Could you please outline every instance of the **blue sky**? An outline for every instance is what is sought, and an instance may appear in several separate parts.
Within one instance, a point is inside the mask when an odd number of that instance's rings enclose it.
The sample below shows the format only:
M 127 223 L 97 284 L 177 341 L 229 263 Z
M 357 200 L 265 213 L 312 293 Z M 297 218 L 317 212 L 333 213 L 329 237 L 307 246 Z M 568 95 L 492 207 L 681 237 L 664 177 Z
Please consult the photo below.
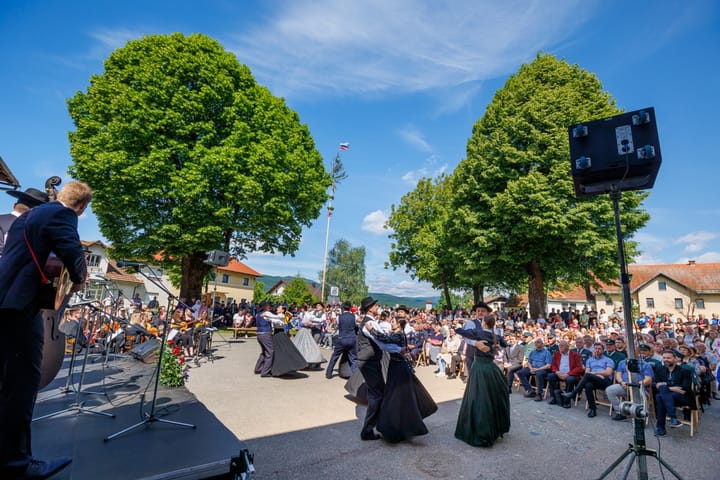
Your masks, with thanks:
M 308 126 L 329 169 L 340 142 L 350 142 L 350 151 L 341 154 L 349 178 L 338 186 L 330 233 L 330 246 L 340 237 L 366 249 L 367 282 L 371 291 L 414 296 L 435 295 L 432 289 L 399 271 L 384 270 L 390 243 L 382 226 L 391 208 L 422 178 L 452 171 L 463 156 L 472 127 L 507 78 L 542 50 L 595 73 L 620 106 L 628 110 L 655 106 L 663 161 L 655 186 L 644 206 L 653 218 L 636 237 L 643 252 L 637 263 L 720 262 L 717 125 L 720 106 L 720 5 L 713 1 L 551 1 L 477 0 L 444 2 L 399 0 L 192 1 L 151 1 L 3 0 L 0 4 L 0 154 L 23 186 L 41 187 L 49 175 L 61 175 L 67 182 L 70 160 L 67 132 L 74 129 L 64 102 L 77 91 L 86 89 L 91 75 L 102 73 L 104 59 L 115 49 L 146 34 L 201 32 L 218 40 L 252 70 L 257 80 L 286 101 Z M 295 256 L 250 255 L 244 262 L 264 274 L 317 276 L 322 268 L 326 223 L 325 211 L 304 234 L 302 244 Z M 80 219 L 81 237 L 86 240 L 103 239 L 92 213 Z M 0 211 L 9 211 L 13 198 L 0 194 Z

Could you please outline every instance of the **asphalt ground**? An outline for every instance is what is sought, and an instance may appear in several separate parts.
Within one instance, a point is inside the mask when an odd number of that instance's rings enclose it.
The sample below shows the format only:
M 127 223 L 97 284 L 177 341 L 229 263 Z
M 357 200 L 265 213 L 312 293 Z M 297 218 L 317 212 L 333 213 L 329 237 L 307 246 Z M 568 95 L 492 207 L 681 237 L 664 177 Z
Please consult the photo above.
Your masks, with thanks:
M 252 373 L 260 348 L 255 338 L 233 340 L 229 334 L 215 335 L 215 359 L 205 359 L 191 370 L 187 387 L 226 427 L 245 443 L 253 455 L 257 479 L 334 479 L 353 480 L 386 478 L 415 480 L 452 478 L 456 479 L 597 478 L 634 443 L 633 423 L 611 421 L 607 407 L 599 406 L 597 418 L 587 418 L 583 402 L 568 410 L 528 399 L 516 392 L 511 395 L 511 430 L 491 448 L 471 447 L 453 436 L 464 385 L 459 379 L 451 380 L 433 375 L 434 366 L 419 367 L 416 373 L 440 407 L 438 412 L 425 420 L 430 433 L 399 444 L 389 444 L 382 441 L 361 441 L 359 435 L 365 408 L 348 399 L 342 378 L 325 379 L 324 370 L 299 372 L 295 377 L 263 378 Z M 701 415 L 699 429 L 691 439 L 688 426 L 668 430 L 668 435 L 658 440 L 651 425 L 644 430 L 647 448 L 653 450 L 683 478 L 696 480 L 717 479 L 718 453 L 720 449 L 720 401 L 716 401 Z M 645 459 L 648 478 L 675 478 L 654 456 L 637 457 L 630 468 L 628 478 L 639 478 L 641 459 Z M 623 478 L 625 461 L 605 478 Z M 322 350 L 328 360 L 331 350 Z

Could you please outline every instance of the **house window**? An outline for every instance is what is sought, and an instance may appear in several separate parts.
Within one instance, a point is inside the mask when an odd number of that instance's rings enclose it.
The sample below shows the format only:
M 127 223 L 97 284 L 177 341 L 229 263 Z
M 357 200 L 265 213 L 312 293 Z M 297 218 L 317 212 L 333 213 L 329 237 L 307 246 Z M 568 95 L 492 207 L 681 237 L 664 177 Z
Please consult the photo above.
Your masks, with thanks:
M 667 290 L 667 286 L 665 281 L 658 281 L 658 290 L 661 291 L 665 291 Z
M 229 275 L 227 274 L 223 274 L 221 278 L 221 283 L 223 283 L 225 284 L 229 282 Z
M 655 307 L 654 298 L 647 298 L 646 301 L 646 306 L 649 308 L 653 308 Z
M 705 309 L 704 299 L 696 299 L 695 302 L 696 308 L 699 309 Z
M 605 304 L 608 305 L 613 305 L 613 302 L 611 297 L 606 297 L 605 300 Z
M 242 283 L 243 286 L 249 286 L 249 279 L 248 277 L 244 277 Z
M 86 256 L 87 262 L 87 266 L 90 267 L 96 267 L 100 265 L 100 256 L 95 254 L 90 254 Z
M 677 309 L 682 309 L 683 307 L 683 299 L 681 298 L 675 298 L 674 301 L 676 310 Z

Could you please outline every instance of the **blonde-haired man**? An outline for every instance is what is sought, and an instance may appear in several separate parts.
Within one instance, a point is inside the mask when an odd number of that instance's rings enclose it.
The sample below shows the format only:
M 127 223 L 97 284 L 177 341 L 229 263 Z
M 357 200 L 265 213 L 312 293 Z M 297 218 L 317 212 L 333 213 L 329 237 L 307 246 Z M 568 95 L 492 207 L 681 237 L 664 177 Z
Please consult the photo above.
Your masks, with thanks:
M 38 206 L 20 216 L 11 226 L 0 263 L 0 320 L 3 325 L 3 340 L 0 351 L 0 477 L 38 479 L 52 476 L 70 463 L 72 458 L 64 457 L 47 461 L 32 458 L 30 425 L 41 372 L 44 324 L 40 311 L 40 285 L 45 279 L 43 268 L 52 251 L 63 262 L 73 283 L 79 288 L 86 280 L 87 270 L 84 253 L 77 230 L 78 217 L 84 212 L 92 198 L 92 190 L 83 182 L 68 182 L 58 195 L 58 201 Z

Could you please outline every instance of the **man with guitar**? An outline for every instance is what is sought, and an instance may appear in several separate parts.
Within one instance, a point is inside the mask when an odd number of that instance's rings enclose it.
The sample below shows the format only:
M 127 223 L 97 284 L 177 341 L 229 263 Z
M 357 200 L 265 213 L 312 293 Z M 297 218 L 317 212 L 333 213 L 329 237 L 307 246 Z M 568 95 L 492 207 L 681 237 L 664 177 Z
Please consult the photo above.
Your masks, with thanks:
M 37 460 L 32 457 L 30 424 L 41 373 L 44 324 L 38 314 L 41 307 L 41 292 L 49 281 L 43 271 L 51 251 L 62 261 L 76 290 L 86 281 L 87 271 L 84 253 L 77 230 L 78 217 L 84 212 L 92 198 L 92 190 L 83 182 L 69 182 L 59 193 L 56 201 L 41 205 L 20 216 L 11 226 L 0 263 L 0 372 L 0 478 L 44 479 L 52 476 L 70 463 L 72 458 L 65 457 L 48 461 Z

